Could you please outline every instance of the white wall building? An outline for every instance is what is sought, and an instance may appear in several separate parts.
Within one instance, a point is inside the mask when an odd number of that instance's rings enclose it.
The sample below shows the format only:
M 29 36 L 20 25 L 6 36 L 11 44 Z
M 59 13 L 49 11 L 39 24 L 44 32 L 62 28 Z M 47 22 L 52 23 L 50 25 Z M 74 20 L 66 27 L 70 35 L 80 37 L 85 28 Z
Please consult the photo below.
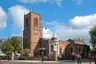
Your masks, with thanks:
M 60 53 L 59 52 L 59 45 L 58 41 L 56 37 L 52 37 L 49 41 L 49 56 L 53 58 L 54 58 L 58 57 Z

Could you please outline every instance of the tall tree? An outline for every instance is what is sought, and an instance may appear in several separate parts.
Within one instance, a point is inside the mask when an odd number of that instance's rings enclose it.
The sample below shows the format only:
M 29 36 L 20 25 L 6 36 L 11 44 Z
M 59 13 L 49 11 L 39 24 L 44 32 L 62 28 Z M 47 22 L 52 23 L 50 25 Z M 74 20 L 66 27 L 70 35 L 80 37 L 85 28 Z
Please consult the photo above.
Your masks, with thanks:
M 95 25 L 93 28 L 92 27 L 89 33 L 91 38 L 90 41 L 90 42 L 92 45 L 93 49 L 95 49 L 96 47 L 96 27 Z
M 19 50 L 22 50 L 22 46 L 23 38 L 19 36 L 12 36 L 14 37 L 10 38 L 7 40 L 5 42 L 2 46 L 1 49 L 5 54 L 10 53 L 11 55 L 11 59 L 14 59 L 14 54 L 21 51 Z
M 11 39 L 12 43 L 11 41 L 12 47 L 13 45 L 16 52 L 20 52 L 20 51 L 23 47 L 23 38 L 20 36 L 13 36 Z
M 8 57 L 9 53 L 11 55 L 12 54 L 14 50 L 14 46 L 11 45 L 11 43 L 12 41 L 8 39 L 9 40 L 6 40 L 4 44 L 3 44 L 1 48 L 2 52 L 6 54 Z M 11 58 L 12 60 L 12 55 Z

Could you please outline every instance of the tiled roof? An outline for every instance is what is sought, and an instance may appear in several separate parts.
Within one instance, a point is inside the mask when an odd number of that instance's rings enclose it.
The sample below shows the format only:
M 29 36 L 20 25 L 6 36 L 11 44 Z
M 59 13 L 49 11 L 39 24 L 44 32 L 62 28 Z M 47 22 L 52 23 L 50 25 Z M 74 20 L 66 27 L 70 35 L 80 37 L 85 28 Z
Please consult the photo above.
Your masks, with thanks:
M 69 44 L 71 43 L 68 41 L 64 41 L 66 42 L 59 41 L 59 47 L 62 48 L 62 52 L 64 52 L 65 49 L 68 45 Z

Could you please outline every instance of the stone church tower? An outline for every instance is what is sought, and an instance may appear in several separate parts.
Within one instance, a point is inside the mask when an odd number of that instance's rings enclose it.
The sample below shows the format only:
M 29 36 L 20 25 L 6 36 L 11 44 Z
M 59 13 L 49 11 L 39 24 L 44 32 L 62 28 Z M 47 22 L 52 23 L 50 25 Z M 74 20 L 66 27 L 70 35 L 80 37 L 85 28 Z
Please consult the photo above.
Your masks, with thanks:
M 33 58 L 34 54 L 34 49 L 35 49 L 38 42 L 41 36 L 41 32 L 40 23 L 40 16 L 41 15 L 37 14 L 31 12 L 25 15 L 24 16 L 24 25 L 23 38 L 23 48 L 31 49 L 30 50 L 31 55 Z

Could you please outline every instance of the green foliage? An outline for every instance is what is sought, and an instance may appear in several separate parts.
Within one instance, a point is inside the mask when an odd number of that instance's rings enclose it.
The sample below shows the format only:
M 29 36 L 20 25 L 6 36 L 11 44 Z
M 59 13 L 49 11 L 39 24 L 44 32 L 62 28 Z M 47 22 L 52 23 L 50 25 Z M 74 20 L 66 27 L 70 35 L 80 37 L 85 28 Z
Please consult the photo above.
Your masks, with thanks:
M 1 49 L 3 52 L 3 53 L 7 54 L 9 51 L 11 54 L 13 50 L 14 52 L 14 47 L 10 44 L 11 42 L 12 41 L 8 39 L 2 46 Z
M 15 36 L 11 38 L 12 43 L 11 41 L 12 46 L 14 46 L 14 51 L 20 52 L 21 49 L 22 51 L 23 47 L 23 43 L 22 45 L 23 41 L 23 38 L 19 36 Z
M 7 40 L 5 42 L 1 47 L 1 51 L 2 49 L 3 53 L 8 54 L 6 53 L 11 53 L 11 55 L 13 51 L 15 53 L 16 52 L 20 52 L 21 49 L 22 51 L 23 46 L 22 48 L 22 44 L 23 38 L 19 36 L 12 36 L 14 37 L 10 38 Z
M 22 55 L 25 56 L 29 56 L 29 51 L 30 53 L 29 49 L 22 49 L 21 52 Z
M 91 56 L 96 56 L 96 47 L 94 50 L 93 48 L 90 52 Z
M 6 56 L 0 56 L 0 60 L 6 60 Z
M 30 59 L 29 54 L 30 50 L 29 52 L 29 49 L 23 49 L 20 51 L 21 55 L 19 59 L 22 60 L 29 60 Z
M 17 52 L 21 53 L 21 57 L 19 58 L 24 59 L 29 59 L 29 49 L 23 49 L 23 38 L 19 36 L 14 36 L 11 38 L 7 39 L 3 45 L 2 45 L 1 49 L 3 52 L 4 53 L 7 55 L 9 55 L 11 58 L 11 59 L 15 56 L 12 57 L 12 53 L 17 53 Z M 11 55 L 11 56 L 10 56 L 10 55 Z
M 89 33 L 91 38 L 90 42 L 92 45 L 93 49 L 96 48 L 96 26 L 94 26 L 90 31 Z

